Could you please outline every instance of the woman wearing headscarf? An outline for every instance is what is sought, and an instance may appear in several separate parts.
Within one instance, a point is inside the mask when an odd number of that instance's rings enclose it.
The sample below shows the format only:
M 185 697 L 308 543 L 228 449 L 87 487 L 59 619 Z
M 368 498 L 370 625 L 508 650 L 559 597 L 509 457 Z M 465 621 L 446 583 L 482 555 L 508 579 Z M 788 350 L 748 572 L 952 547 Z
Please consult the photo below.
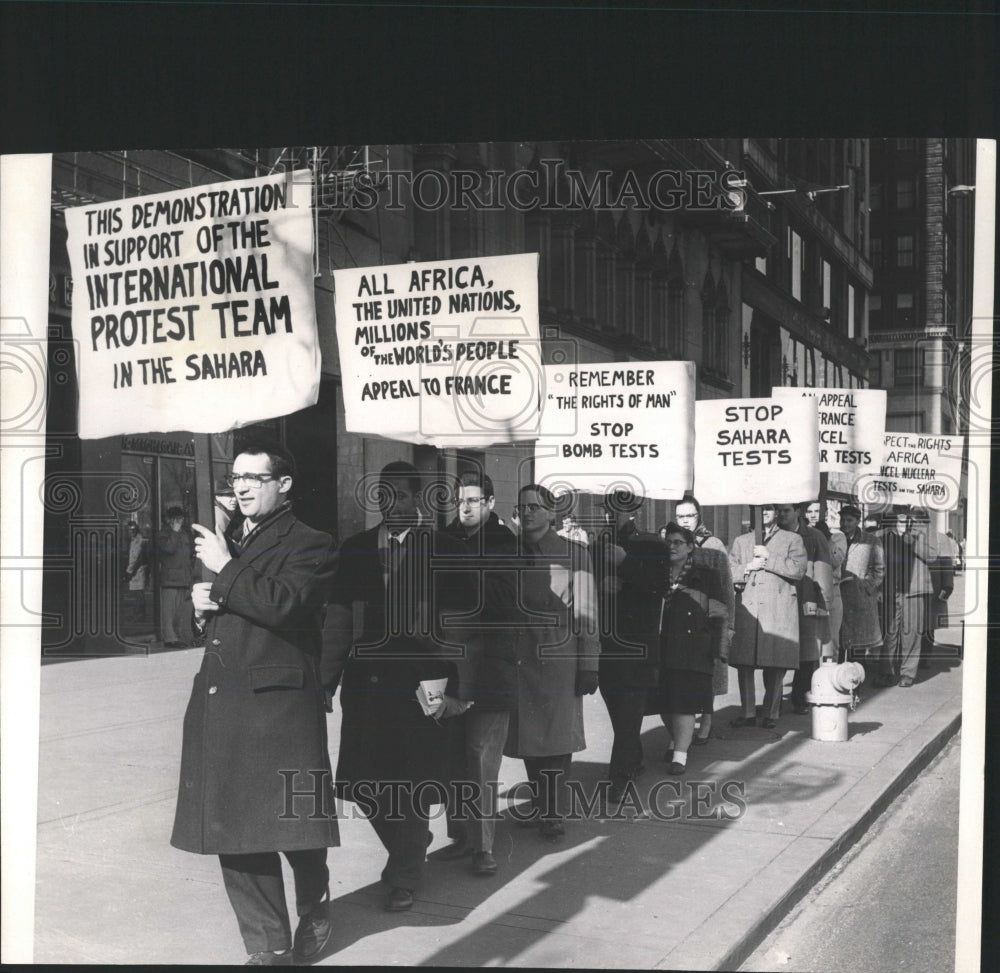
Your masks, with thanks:
M 717 571 L 696 555 L 695 533 L 672 522 L 666 526 L 666 543 L 669 553 L 669 566 L 664 578 L 659 626 L 660 671 L 658 687 L 650 695 L 646 712 L 659 713 L 669 727 L 674 744 L 669 773 L 680 776 L 686 769 L 687 753 L 693 739 L 696 715 L 712 710 L 712 676 L 715 659 L 724 658 L 729 612 L 727 605 L 728 593 L 723 590 Z
M 725 632 L 724 652 L 713 664 L 712 696 L 726 695 L 728 691 L 729 666 L 727 660 L 729 647 L 735 622 L 735 593 L 727 549 L 722 540 L 712 534 L 702 522 L 701 505 L 693 496 L 687 496 L 677 503 L 675 510 L 675 520 L 678 525 L 693 532 L 696 545 L 696 556 L 700 556 L 710 568 L 718 573 L 720 589 L 724 593 L 728 614 L 728 622 Z M 696 745 L 707 744 L 711 734 L 714 700 L 711 705 L 702 713 L 697 732 L 692 742 Z

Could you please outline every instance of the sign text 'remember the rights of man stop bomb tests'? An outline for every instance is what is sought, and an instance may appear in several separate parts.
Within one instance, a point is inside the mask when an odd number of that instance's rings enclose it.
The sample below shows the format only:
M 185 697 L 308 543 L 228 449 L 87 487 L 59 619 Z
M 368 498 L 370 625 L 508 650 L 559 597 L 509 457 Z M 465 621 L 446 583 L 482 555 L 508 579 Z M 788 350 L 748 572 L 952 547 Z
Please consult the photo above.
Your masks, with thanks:
M 535 478 L 557 494 L 573 490 L 601 494 L 622 490 L 654 499 L 679 499 L 692 485 L 694 393 L 694 364 L 690 362 L 631 362 L 594 365 L 546 365 L 541 432 L 535 449 Z

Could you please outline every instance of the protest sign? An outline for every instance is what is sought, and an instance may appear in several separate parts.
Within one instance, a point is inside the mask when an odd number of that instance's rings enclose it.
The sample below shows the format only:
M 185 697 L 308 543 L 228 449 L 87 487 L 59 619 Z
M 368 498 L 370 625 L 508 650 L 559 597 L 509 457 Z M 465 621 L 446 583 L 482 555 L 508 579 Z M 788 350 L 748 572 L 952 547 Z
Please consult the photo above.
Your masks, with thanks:
M 700 400 L 695 406 L 695 494 L 703 505 L 742 504 L 750 505 L 814 500 L 819 495 L 818 432 L 817 402 L 814 397 Z
M 903 504 L 941 511 L 953 510 L 959 505 L 963 440 L 963 436 L 908 433 L 885 433 L 884 438 L 885 454 L 878 474 L 861 477 L 857 484 L 857 497 L 862 503 L 878 506 Z
M 818 438 L 819 468 L 821 472 L 853 473 L 859 476 L 866 474 L 877 474 L 881 465 L 885 424 L 887 393 L 879 389 L 851 389 L 776 387 L 772 389 L 772 397 L 780 399 L 808 396 L 816 398 L 818 411 Z
M 347 431 L 413 442 L 450 446 L 485 445 L 536 437 L 538 426 L 541 367 L 538 328 L 538 253 L 334 270 L 336 317 Z
M 540 433 L 535 450 L 535 479 L 558 495 L 573 490 L 599 494 L 623 490 L 646 498 L 679 499 L 692 485 L 694 392 L 694 363 L 650 361 L 583 365 L 545 365 L 545 390 Z
M 320 376 L 313 284 L 310 174 L 306 172 L 221 183 L 66 210 L 69 254 L 75 286 L 72 317 L 80 386 L 79 436 L 86 439 L 149 431 L 217 432 L 295 411 L 316 403 Z

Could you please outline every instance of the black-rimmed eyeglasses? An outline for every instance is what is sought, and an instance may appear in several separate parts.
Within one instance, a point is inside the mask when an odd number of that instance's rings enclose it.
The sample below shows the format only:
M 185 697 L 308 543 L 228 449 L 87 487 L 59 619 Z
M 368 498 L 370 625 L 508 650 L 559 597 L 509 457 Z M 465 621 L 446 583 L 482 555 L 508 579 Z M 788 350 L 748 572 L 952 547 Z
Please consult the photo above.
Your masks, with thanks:
M 238 482 L 242 480 L 251 488 L 257 489 L 265 482 L 281 478 L 271 474 L 260 474 L 254 473 L 232 474 L 225 475 L 225 482 L 231 487 L 235 487 Z

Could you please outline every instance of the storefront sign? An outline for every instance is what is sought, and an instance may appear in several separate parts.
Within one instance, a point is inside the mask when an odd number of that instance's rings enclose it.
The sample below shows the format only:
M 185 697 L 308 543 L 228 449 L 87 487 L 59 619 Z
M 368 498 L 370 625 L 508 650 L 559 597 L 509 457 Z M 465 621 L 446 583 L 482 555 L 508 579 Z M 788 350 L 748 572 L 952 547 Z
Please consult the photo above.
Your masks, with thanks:
M 194 443 L 191 439 L 179 440 L 151 437 L 129 436 L 122 436 L 120 446 L 123 452 L 151 453 L 169 456 L 194 456 Z
M 692 484 L 694 444 L 694 364 L 690 362 L 632 362 L 591 365 L 552 365 L 544 367 L 544 398 L 541 428 L 535 451 L 535 479 L 558 495 L 571 490 L 602 494 L 623 490 L 649 499 L 680 499 Z
M 853 473 L 858 476 L 878 473 L 882 457 L 887 395 L 883 389 L 851 389 L 776 387 L 772 389 L 773 398 L 784 399 L 808 396 L 816 399 L 818 411 L 818 446 L 820 471 Z
M 317 402 L 320 373 L 313 285 L 313 240 L 310 173 L 299 172 L 210 185 L 66 210 L 70 264 L 81 293 L 73 295 L 72 324 L 77 347 L 80 391 L 79 437 L 86 439 L 136 432 L 183 430 L 210 434 L 293 412 Z
M 959 505 L 963 440 L 963 436 L 907 433 L 886 433 L 884 437 L 885 454 L 878 474 L 865 476 L 858 481 L 857 492 L 860 502 L 875 506 L 887 506 L 893 504 L 903 504 L 941 511 L 953 510 Z
M 538 328 L 537 253 L 335 270 L 335 305 L 347 430 L 406 441 L 456 447 L 514 441 L 537 437 L 541 370 Z
M 709 505 L 797 502 L 816 499 L 819 493 L 818 432 L 817 400 L 812 397 L 724 399 L 697 401 L 695 409 L 695 472 L 694 493 L 702 504 Z

